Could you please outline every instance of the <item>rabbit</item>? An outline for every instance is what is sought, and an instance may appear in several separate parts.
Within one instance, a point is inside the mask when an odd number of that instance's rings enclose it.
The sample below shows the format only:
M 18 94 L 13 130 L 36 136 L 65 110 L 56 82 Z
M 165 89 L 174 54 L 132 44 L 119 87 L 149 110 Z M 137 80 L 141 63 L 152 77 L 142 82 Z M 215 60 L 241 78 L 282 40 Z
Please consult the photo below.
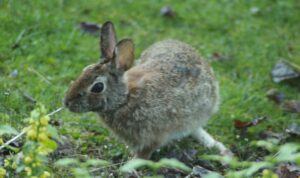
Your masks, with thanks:
M 153 151 L 173 140 L 191 135 L 207 147 L 216 147 L 223 154 L 228 155 L 233 154 L 222 143 L 217 141 L 203 129 L 208 120 L 218 109 L 220 96 L 219 95 L 218 83 L 210 66 L 201 59 L 197 54 L 196 50 L 187 44 L 176 40 L 165 40 L 154 44 L 144 51 L 141 56 L 138 64 L 134 65 L 134 45 L 132 39 L 123 39 L 117 42 L 114 26 L 112 22 L 109 21 L 103 24 L 100 34 L 101 57 L 99 62 L 88 66 L 83 69 L 82 73 L 71 85 L 66 93 L 64 100 L 64 105 L 72 112 L 80 113 L 87 112 L 94 112 L 98 114 L 103 123 L 115 136 L 128 145 L 136 158 L 149 159 Z

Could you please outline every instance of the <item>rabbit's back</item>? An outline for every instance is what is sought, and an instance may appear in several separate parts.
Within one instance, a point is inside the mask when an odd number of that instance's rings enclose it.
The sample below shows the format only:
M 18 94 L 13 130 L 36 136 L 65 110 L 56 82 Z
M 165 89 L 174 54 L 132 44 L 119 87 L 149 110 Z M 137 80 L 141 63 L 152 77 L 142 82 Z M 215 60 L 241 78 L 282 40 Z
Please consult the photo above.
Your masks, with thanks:
M 140 59 L 142 63 L 135 68 L 140 68 L 154 74 L 154 76 L 148 79 L 148 85 L 142 88 L 150 95 L 149 98 L 155 99 L 155 98 L 168 105 L 159 105 L 173 108 L 173 111 L 177 110 L 177 113 L 192 115 L 199 113 L 201 114 L 197 116 L 206 115 L 210 116 L 210 115 L 217 110 L 219 97 L 218 84 L 215 78 L 212 70 L 199 56 L 194 48 L 187 44 L 176 40 L 164 40 L 166 41 L 159 42 L 153 45 L 144 51 Z M 206 119 L 202 118 L 202 122 L 205 123 Z
M 130 69 L 125 76 L 126 80 L 128 84 L 129 94 L 128 104 L 112 115 L 115 119 L 106 122 L 114 121 L 112 128 L 120 128 L 116 133 L 118 135 L 125 140 L 131 140 L 127 144 L 143 146 L 145 144 L 152 142 L 159 138 L 163 139 L 167 141 L 171 139 L 178 138 L 189 134 L 200 126 L 204 125 L 212 114 L 217 110 L 218 102 L 218 85 L 209 66 L 201 60 L 194 49 L 185 43 L 173 40 L 167 40 L 155 44 L 150 47 L 142 54 L 140 64 Z M 126 128 L 126 130 L 122 130 L 121 128 Z

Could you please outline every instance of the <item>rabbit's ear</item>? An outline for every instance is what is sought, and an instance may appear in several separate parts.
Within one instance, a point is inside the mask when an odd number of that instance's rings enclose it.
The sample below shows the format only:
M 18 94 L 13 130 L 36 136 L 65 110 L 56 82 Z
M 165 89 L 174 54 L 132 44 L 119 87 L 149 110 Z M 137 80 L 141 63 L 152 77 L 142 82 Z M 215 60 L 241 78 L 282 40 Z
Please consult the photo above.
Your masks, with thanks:
M 104 23 L 101 29 L 100 40 L 101 54 L 103 59 L 104 58 L 105 60 L 109 60 L 113 59 L 114 49 L 116 45 L 117 41 L 117 40 L 113 23 L 109 21 L 108 21 Z
M 134 45 L 131 39 L 124 39 L 117 43 L 114 53 L 115 53 L 115 57 L 116 67 L 124 71 L 128 70 L 133 64 L 134 60 Z

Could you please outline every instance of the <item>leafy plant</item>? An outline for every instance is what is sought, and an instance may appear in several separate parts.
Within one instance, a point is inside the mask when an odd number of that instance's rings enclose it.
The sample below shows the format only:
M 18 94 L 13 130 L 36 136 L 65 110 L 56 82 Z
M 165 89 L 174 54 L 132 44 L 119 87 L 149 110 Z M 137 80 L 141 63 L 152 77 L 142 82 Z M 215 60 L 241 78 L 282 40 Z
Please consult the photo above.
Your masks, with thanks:
M 31 116 L 27 119 L 30 124 L 29 126 L 25 128 L 26 132 L 26 142 L 23 147 L 22 150 L 24 157 L 23 162 L 25 171 L 27 176 L 35 176 L 43 178 L 50 177 L 50 173 L 48 172 L 47 163 L 47 155 L 52 152 L 57 148 L 57 143 L 50 138 L 58 138 L 57 135 L 56 129 L 48 124 L 49 118 L 46 114 L 46 110 L 44 106 L 39 104 L 36 109 L 31 112 Z
M 4 161 L 4 167 L 0 167 L 0 178 L 6 176 L 21 175 L 29 177 L 33 177 L 46 178 L 51 176 L 50 170 L 47 165 L 48 160 L 47 156 L 57 148 L 57 143 L 51 139 L 54 138 L 59 139 L 55 128 L 49 125 L 48 122 L 50 118 L 46 114 L 46 110 L 44 106 L 40 104 L 37 104 L 37 107 L 31 112 L 30 117 L 26 119 L 29 124 L 30 125 L 23 129 L 26 133 L 26 137 L 25 142 L 21 150 L 16 151 L 15 155 L 8 156 Z M 13 128 L 9 126 L 0 126 L 0 134 L 17 134 L 17 131 Z M 13 148 L 10 146 L 5 146 L 8 148 Z M 4 141 L 0 140 L 2 143 Z
M 3 125 L 1 126 L 0 127 L 0 146 L 4 148 L 4 147 L 9 149 L 15 152 L 19 151 L 18 150 L 18 149 L 13 147 L 9 145 L 4 145 L 3 139 L 2 137 L 6 135 L 17 135 L 18 133 L 18 131 L 14 128 L 8 125 Z
M 0 126 L 0 146 L 2 146 L 15 152 L 19 151 L 20 150 L 9 145 L 4 145 L 3 138 L 1 137 L 8 135 L 14 135 L 18 134 L 17 130 L 14 128 L 8 125 L 4 125 Z M 2 168 L 0 165 L 0 178 L 4 178 L 8 173 L 9 176 L 11 171 L 12 172 L 16 170 L 17 166 L 12 156 L 9 156 L 11 157 L 7 157 L 4 161 L 4 164 Z
M 134 159 L 128 162 L 120 168 L 120 171 L 123 172 L 131 172 L 142 167 L 147 167 L 154 170 L 157 170 L 164 167 L 168 168 L 172 168 L 181 170 L 185 172 L 191 172 L 191 168 L 190 168 L 183 163 L 175 159 L 161 159 L 160 161 L 156 162 L 155 162 L 148 160 L 138 159 Z
M 300 144 L 294 143 L 288 143 L 278 146 L 277 147 L 276 142 L 266 141 L 254 141 L 253 145 L 267 149 L 271 153 L 265 156 L 263 160 L 258 162 L 250 161 L 240 161 L 235 158 L 232 159 L 228 157 L 220 156 L 217 155 L 203 156 L 208 159 L 220 161 L 229 165 L 230 167 L 229 171 L 224 175 L 227 177 L 233 178 L 252 177 L 260 171 L 263 173 L 258 177 L 265 178 L 276 178 L 280 176 L 276 174 L 272 171 L 276 166 L 282 163 L 291 162 L 295 164 L 300 165 L 300 154 L 299 150 L 300 148 Z
M 104 160 L 94 159 L 90 159 L 85 162 L 81 162 L 77 159 L 69 158 L 64 158 L 59 160 L 55 163 L 56 166 L 69 167 L 70 167 L 73 174 L 76 178 L 80 178 L 83 177 L 88 178 L 92 177 L 89 172 L 89 168 L 91 167 L 100 166 L 104 166 L 109 164 L 110 163 Z

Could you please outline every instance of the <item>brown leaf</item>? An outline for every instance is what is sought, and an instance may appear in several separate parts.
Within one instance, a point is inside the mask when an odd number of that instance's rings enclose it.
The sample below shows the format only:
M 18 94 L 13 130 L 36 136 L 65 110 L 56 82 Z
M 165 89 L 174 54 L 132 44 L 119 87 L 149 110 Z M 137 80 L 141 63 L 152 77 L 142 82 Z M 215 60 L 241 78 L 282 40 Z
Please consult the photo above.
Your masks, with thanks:
M 176 14 L 174 10 L 169 6 L 165 6 L 161 8 L 160 13 L 162 16 L 167 17 L 174 17 Z
M 300 66 L 297 65 L 293 63 L 289 62 L 285 60 L 279 60 L 275 65 L 272 70 L 271 74 L 274 82 L 278 83 L 285 80 L 298 78 L 300 75 Z
M 282 107 L 284 111 L 294 113 L 300 113 L 300 101 L 292 100 L 288 100 L 290 101 L 286 101 L 282 104 L 281 108 Z
M 267 91 L 266 96 L 271 100 L 278 104 L 282 103 L 284 101 L 285 97 L 284 93 L 281 92 L 275 89 L 269 89 L 271 90 Z
M 240 129 L 244 129 L 249 127 L 254 126 L 260 123 L 268 117 L 263 116 L 258 118 L 257 118 L 252 121 L 247 121 L 235 120 L 234 123 L 235 128 Z
M 214 52 L 213 54 L 212 52 L 212 57 L 213 59 L 218 61 L 222 61 L 226 60 L 226 58 L 223 54 L 218 52 Z
M 80 24 L 80 28 L 83 32 L 90 33 L 100 33 L 101 26 L 97 24 L 93 23 L 85 22 L 81 22 Z

